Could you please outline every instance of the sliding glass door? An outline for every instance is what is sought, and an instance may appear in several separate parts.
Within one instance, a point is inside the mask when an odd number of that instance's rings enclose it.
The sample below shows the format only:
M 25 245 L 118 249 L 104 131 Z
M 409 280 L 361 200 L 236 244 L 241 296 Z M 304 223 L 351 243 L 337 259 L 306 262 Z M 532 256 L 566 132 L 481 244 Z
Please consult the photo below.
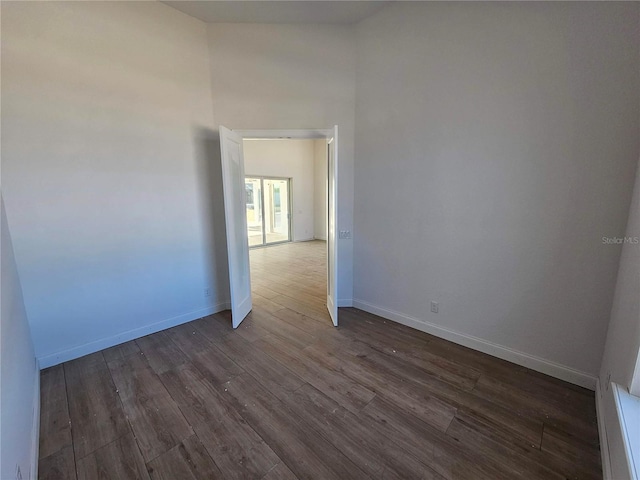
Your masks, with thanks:
M 249 246 L 252 247 L 291 241 L 290 214 L 290 179 L 282 178 L 249 176 L 245 178 L 247 226 L 248 230 Z
M 263 244 L 263 239 L 262 186 L 262 180 L 258 178 L 245 177 L 246 204 L 247 223 L 248 233 L 248 242 L 250 247 Z

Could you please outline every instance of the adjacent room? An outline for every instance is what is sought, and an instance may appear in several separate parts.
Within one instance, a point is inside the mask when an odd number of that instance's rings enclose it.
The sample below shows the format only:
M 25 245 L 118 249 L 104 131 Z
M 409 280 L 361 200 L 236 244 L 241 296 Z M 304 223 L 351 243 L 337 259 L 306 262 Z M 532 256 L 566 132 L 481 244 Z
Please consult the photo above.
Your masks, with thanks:
M 293 320 L 294 325 L 300 324 L 300 313 L 319 322 L 318 327 L 332 325 L 326 306 L 327 298 L 327 180 L 328 172 L 326 139 L 271 139 L 245 138 L 243 142 L 245 175 L 247 231 L 250 262 L 250 280 L 253 305 L 261 307 L 267 315 Z
M 1 184 L 0 479 L 414 479 L 640 479 L 640 13 L 639 2 L 215 1 L 4 1 L 0 2 Z
M 284 242 L 305 242 L 315 240 L 326 241 L 327 217 L 326 207 L 327 171 L 327 148 L 325 139 L 243 139 L 248 233 L 250 247 L 271 245 Z

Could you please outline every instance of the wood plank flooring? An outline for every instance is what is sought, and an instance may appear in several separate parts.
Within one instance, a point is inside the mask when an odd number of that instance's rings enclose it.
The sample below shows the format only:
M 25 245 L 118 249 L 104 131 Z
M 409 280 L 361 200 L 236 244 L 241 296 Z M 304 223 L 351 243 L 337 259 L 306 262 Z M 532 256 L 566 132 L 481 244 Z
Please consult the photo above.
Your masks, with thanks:
M 326 311 L 325 244 L 321 242 L 286 244 L 250 251 L 254 310 L 235 332 L 231 327 L 230 312 L 222 312 L 44 370 L 41 374 L 41 423 L 39 478 L 44 479 L 369 479 L 602 479 L 593 392 L 414 330 L 355 309 L 340 309 L 338 329 L 333 327 Z

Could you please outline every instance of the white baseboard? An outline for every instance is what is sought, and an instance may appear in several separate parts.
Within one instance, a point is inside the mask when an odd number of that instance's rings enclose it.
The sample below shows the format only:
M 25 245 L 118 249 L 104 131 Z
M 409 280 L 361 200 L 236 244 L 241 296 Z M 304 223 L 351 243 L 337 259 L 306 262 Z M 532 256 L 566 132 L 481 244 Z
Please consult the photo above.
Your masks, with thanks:
M 369 303 L 362 300 L 353 299 L 353 306 L 365 311 L 385 318 L 450 341 L 540 372 L 592 390 L 596 388 L 596 376 L 522 352 L 475 337 L 453 331 L 444 327 Z
M 40 368 L 46 368 L 108 348 L 125 342 L 170 328 L 174 326 L 213 314 L 230 308 L 230 301 L 223 301 L 211 306 L 166 319 L 158 322 L 140 327 L 105 338 L 81 345 L 62 351 L 46 355 L 38 358 Z
M 595 401 L 596 399 L 596 411 L 598 427 L 603 475 L 603 480 L 614 480 L 612 474 L 610 454 L 609 449 L 609 445 L 606 427 L 606 416 L 605 412 L 603 394 L 600 381 L 597 378 L 596 383 Z
M 34 358 L 34 366 L 35 370 L 34 377 L 34 388 L 33 411 L 31 442 L 31 458 L 30 471 L 26 478 L 33 479 L 38 479 L 39 443 L 40 411 L 40 368 L 38 360 Z
M 344 307 L 353 307 L 353 299 L 338 299 L 337 301 L 337 305 L 339 308 Z

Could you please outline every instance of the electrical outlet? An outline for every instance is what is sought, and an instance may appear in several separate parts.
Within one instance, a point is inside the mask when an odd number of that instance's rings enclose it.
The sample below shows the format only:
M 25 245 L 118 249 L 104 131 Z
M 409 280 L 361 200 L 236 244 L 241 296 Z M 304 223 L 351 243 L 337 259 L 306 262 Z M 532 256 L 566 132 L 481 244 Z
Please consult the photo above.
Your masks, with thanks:
M 432 301 L 431 304 L 431 312 L 434 313 L 438 313 L 439 309 L 439 303 L 437 302 Z
M 206 297 L 210 297 L 211 295 L 211 289 L 209 288 L 205 288 L 204 291 L 204 296 Z
M 339 233 L 339 239 L 350 239 L 351 237 L 351 231 L 349 230 L 340 230 Z

